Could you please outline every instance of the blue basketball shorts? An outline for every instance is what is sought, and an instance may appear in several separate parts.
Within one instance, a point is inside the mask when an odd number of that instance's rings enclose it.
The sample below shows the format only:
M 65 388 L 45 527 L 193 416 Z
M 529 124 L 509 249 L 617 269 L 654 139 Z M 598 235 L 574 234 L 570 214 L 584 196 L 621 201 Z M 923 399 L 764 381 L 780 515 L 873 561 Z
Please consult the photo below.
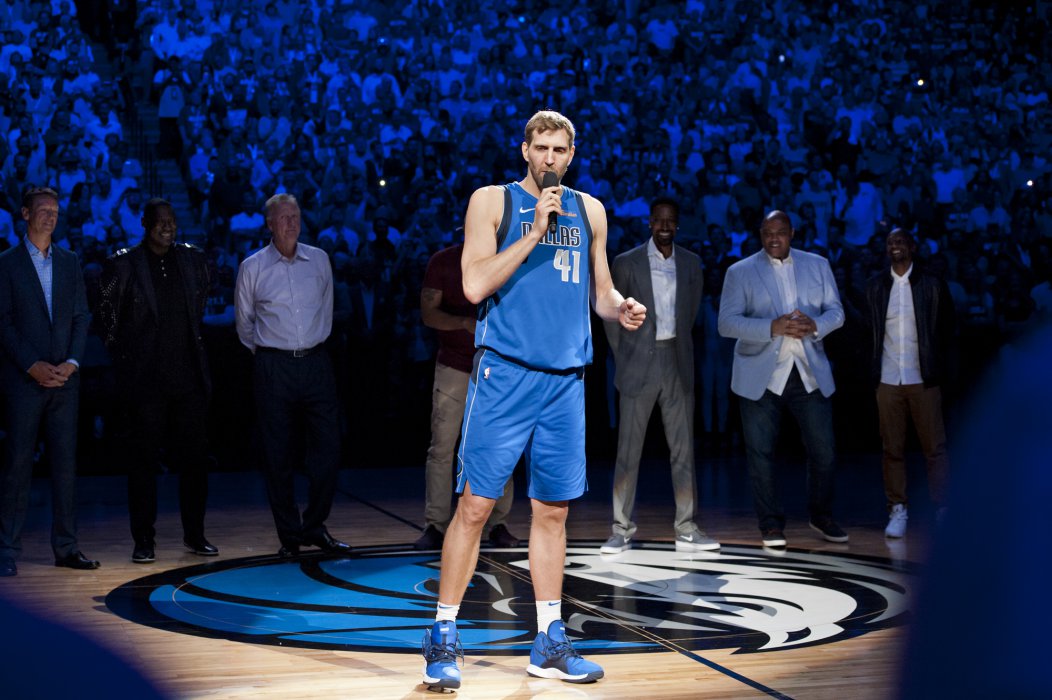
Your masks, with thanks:
M 579 497 L 587 490 L 585 448 L 585 430 L 583 370 L 562 374 L 531 369 L 515 363 L 488 349 L 480 349 L 476 354 L 469 384 L 458 454 L 457 492 L 461 494 L 468 483 L 473 494 L 495 499 L 499 498 L 520 457 L 525 454 L 530 498 L 545 501 L 564 501 Z

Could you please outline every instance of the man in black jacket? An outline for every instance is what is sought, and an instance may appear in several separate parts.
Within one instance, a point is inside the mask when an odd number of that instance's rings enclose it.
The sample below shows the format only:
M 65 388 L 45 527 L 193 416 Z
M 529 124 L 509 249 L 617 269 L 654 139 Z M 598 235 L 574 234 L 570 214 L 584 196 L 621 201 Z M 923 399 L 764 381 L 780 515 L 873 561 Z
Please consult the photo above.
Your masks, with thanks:
M 108 259 L 102 275 L 99 316 L 118 377 L 119 390 L 129 414 L 129 510 L 134 546 L 132 560 L 140 564 L 154 561 L 157 496 L 156 466 L 159 448 L 166 448 L 166 463 L 180 470 L 179 490 L 184 542 L 189 551 L 208 557 L 219 552 L 204 536 L 204 518 L 207 495 L 206 425 L 210 380 L 200 327 L 210 285 L 205 254 L 194 246 L 174 243 L 177 227 L 173 209 L 164 199 L 152 199 L 146 204 L 142 221 L 145 233 L 142 244 L 119 251 Z
M 941 504 L 948 463 L 940 386 L 947 380 L 948 356 L 954 330 L 954 312 L 952 299 L 945 281 L 914 266 L 917 244 L 911 233 L 898 228 L 889 233 L 886 244 L 891 267 L 867 282 L 866 299 L 872 339 L 871 374 L 877 385 L 876 395 L 883 448 L 883 474 L 889 517 L 885 535 L 892 538 L 904 537 L 907 523 L 906 471 L 904 458 L 908 418 L 912 418 L 927 464 L 930 495 L 936 505 Z

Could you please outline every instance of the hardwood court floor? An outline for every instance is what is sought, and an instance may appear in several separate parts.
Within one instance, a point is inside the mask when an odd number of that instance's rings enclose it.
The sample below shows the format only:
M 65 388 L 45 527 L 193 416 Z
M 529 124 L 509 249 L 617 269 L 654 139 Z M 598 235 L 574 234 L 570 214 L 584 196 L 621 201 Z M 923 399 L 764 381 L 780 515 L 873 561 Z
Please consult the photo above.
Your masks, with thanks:
M 17 577 L 0 580 L 0 597 L 80 631 L 122 656 L 174 698 L 435 698 L 420 683 L 421 662 L 416 641 L 400 654 L 253 643 L 180 633 L 173 626 L 141 624 L 116 614 L 106 604 L 111 591 L 143 577 L 202 564 L 238 566 L 238 561 L 274 554 L 278 546 L 261 481 L 256 473 L 213 474 L 207 533 L 222 553 L 210 561 L 183 551 L 174 477 L 162 477 L 156 563 L 144 565 L 131 564 L 123 478 L 102 476 L 81 479 L 79 498 L 80 538 L 84 553 L 103 562 L 98 571 L 78 572 L 53 567 L 48 542 L 50 512 L 46 479 L 36 483 Z M 526 676 L 527 653 L 466 655 L 460 698 L 590 698 L 601 699 L 688 698 L 885 698 L 893 695 L 899 656 L 908 628 L 900 623 L 828 642 L 761 653 L 735 653 L 737 647 L 688 649 L 689 644 L 669 643 L 670 651 L 585 655 L 605 666 L 606 678 L 592 685 L 574 685 Z M 826 544 L 807 528 L 803 499 L 803 473 L 789 464 L 780 473 L 790 521 L 786 531 L 791 558 L 830 555 L 911 566 L 924 558 L 926 519 L 921 513 L 912 521 L 908 538 L 889 547 L 883 536 L 884 517 L 878 457 L 868 454 L 843 461 L 838 489 L 838 517 L 852 537 L 849 545 Z M 344 469 L 329 530 L 357 547 L 377 546 L 381 552 L 407 551 L 422 525 L 422 468 Z M 759 553 L 757 532 L 740 457 L 704 461 L 698 472 L 701 525 L 724 544 L 724 552 Z M 639 539 L 670 556 L 672 502 L 666 464 L 651 459 L 644 464 L 638 505 Z M 609 534 L 610 465 L 590 467 L 591 492 L 572 506 L 568 532 L 572 544 L 590 552 Z M 524 539 L 528 533 L 528 503 L 521 483 L 508 528 Z M 519 609 L 532 629 L 532 600 Z M 564 602 L 564 619 L 576 609 L 573 600 Z

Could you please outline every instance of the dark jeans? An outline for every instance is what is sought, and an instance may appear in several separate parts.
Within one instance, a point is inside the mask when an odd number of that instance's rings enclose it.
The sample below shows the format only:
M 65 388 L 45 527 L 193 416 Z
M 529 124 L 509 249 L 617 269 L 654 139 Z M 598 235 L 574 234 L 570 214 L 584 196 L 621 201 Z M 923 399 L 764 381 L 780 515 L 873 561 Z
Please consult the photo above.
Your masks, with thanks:
M 165 447 L 165 462 L 179 473 L 179 497 L 183 532 L 186 540 L 204 537 L 204 519 L 208 490 L 207 424 L 208 404 L 203 390 L 173 395 L 159 393 L 131 405 L 129 446 L 130 458 L 128 465 L 128 495 L 131 532 L 135 542 L 154 542 L 157 511 L 157 464 L 159 448 Z
M 325 531 L 325 522 L 330 512 L 337 484 L 340 450 L 339 403 L 330 358 L 323 348 L 319 348 L 304 358 L 258 348 L 255 355 L 253 380 L 263 463 L 268 495 L 279 538 L 283 546 L 294 546 Z M 301 517 L 294 494 L 294 430 L 301 425 L 306 439 L 305 471 L 309 481 L 307 506 Z
M 785 518 L 775 482 L 773 456 L 783 411 L 788 410 L 797 422 L 807 454 L 808 480 L 808 506 L 811 519 L 816 522 L 831 517 L 834 491 L 835 451 L 831 401 L 817 390 L 807 393 L 795 367 L 780 397 L 767 390 L 759 400 L 751 400 L 739 396 L 747 463 L 755 507 L 761 530 L 784 529 Z
M 20 386 L 4 388 L 8 430 L 4 462 L 0 470 L 0 557 L 16 558 L 22 551 L 21 532 L 25 522 L 29 500 L 34 455 L 41 427 L 44 432 L 44 440 L 51 473 L 52 497 L 52 521 L 51 544 L 56 558 L 62 558 L 77 550 L 75 511 L 76 451 L 79 389 L 79 376 L 75 373 L 63 387 L 46 389 L 26 383 Z

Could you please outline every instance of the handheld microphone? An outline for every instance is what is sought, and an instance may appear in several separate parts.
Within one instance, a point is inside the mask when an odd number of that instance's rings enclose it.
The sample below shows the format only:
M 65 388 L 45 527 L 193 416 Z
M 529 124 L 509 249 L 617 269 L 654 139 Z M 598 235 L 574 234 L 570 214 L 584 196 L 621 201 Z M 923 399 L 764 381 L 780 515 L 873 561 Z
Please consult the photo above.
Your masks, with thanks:
M 542 189 L 546 189 L 552 187 L 557 187 L 559 184 L 559 177 L 554 171 L 547 171 L 543 174 L 542 183 Z M 558 230 L 557 220 L 559 215 L 555 212 L 550 212 L 548 220 L 548 232 L 554 235 Z

